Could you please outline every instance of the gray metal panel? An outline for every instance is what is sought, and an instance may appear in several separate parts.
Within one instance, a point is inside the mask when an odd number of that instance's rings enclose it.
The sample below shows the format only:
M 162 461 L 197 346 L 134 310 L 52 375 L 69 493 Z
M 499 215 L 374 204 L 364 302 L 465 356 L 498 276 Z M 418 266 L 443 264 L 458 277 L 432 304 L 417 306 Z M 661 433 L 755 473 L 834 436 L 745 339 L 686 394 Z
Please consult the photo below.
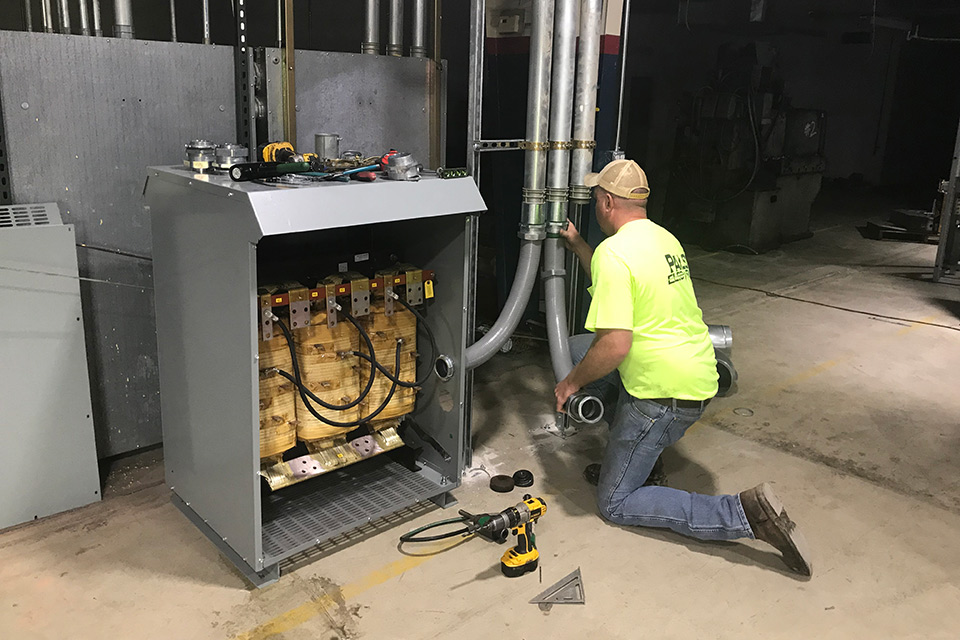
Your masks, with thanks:
M 233 48 L 190 44 L 4 31 L 0 33 L 0 85 L 15 203 L 58 201 L 65 221 L 76 225 L 79 242 L 151 255 L 150 225 L 141 200 L 146 163 L 180 163 L 185 142 L 198 136 L 225 142 L 235 136 Z M 87 346 L 93 363 L 96 425 L 101 457 L 121 453 L 159 442 L 159 417 L 156 404 L 136 404 L 157 394 L 156 376 L 138 376 L 147 362 L 156 358 L 153 319 L 143 293 L 135 287 L 92 285 L 83 287 L 84 306 L 96 320 L 88 325 Z M 149 283 L 149 268 L 134 258 L 117 256 L 107 259 L 81 248 L 81 274 L 99 279 L 106 272 L 117 282 L 138 285 Z M 133 388 L 122 390 L 137 401 L 131 404 L 107 392 L 129 376 L 134 381 Z
M 466 252 L 467 215 L 453 215 L 428 220 L 413 220 L 379 226 L 374 229 L 375 242 L 379 237 L 382 246 L 395 246 L 403 250 L 404 260 L 436 272 L 435 297 L 419 309 L 435 335 L 441 353 L 450 356 L 454 362 L 454 376 L 444 383 L 438 377 L 425 375 L 434 367 L 429 343 L 423 330 L 418 330 L 418 360 L 417 380 L 427 378 L 417 396 L 413 418 L 426 431 L 435 438 L 452 458 L 446 462 L 430 445 L 423 448 L 422 461 L 436 469 L 451 484 L 444 486 L 447 491 L 459 485 L 462 468 L 461 451 L 464 445 L 466 417 L 465 385 L 467 372 L 463 365 L 463 354 L 466 347 L 466 317 L 468 300 L 473 294 L 463 275 L 472 259 Z M 476 191 L 473 180 L 465 177 L 461 183 Z
M 257 308 L 255 243 L 262 237 L 262 229 L 279 234 L 371 224 L 373 246 L 380 248 L 397 247 L 408 261 L 438 271 L 437 298 L 427 305 L 426 315 L 444 351 L 461 364 L 466 340 L 466 309 L 472 291 L 462 279 L 467 262 L 466 218 L 484 206 L 473 180 L 425 179 L 417 183 L 330 184 L 299 189 L 283 189 L 233 182 L 220 176 L 201 176 L 177 169 L 152 168 L 146 191 L 153 218 L 157 309 L 165 451 L 169 484 L 194 512 L 255 570 L 307 544 L 304 531 L 276 544 L 273 557 L 261 555 L 261 531 L 272 519 L 265 508 L 262 525 L 258 476 L 259 433 L 256 353 Z M 444 463 L 435 453 L 425 452 L 423 475 L 436 485 L 436 493 L 447 491 L 459 483 L 465 422 L 463 366 L 458 366 L 457 376 L 443 387 L 428 381 L 418 402 L 416 417 L 421 426 L 448 447 L 452 460 Z M 320 540 L 332 530 L 325 524 L 298 522 Z M 432 490 L 417 490 L 417 496 L 404 496 L 394 509 L 429 496 Z M 271 529 L 265 539 L 275 541 L 284 534 L 282 526 Z M 425 357 L 420 370 L 433 364 Z
M 153 220 L 154 266 L 166 480 L 175 493 L 257 571 L 263 568 L 261 552 L 259 469 L 259 407 L 257 353 L 256 247 L 248 240 L 251 230 L 242 223 L 252 216 L 244 199 L 223 197 L 152 177 L 146 190 Z
M 297 128 L 297 150 L 313 151 L 315 133 L 339 133 L 342 137 L 341 150 L 359 150 L 371 155 L 381 154 L 392 147 L 410 152 L 424 165 L 428 164 L 430 135 L 428 107 L 430 100 L 428 66 L 435 64 L 427 58 L 400 57 L 298 50 L 296 54 Z M 270 109 L 273 122 L 278 123 L 282 102 L 279 55 L 279 49 L 267 49 L 267 71 Z M 271 135 L 277 140 L 283 136 L 271 128 Z
M 73 226 L 46 225 L 0 229 L 0 308 L 6 311 L 0 324 L 0 386 L 4 399 L 0 420 L 0 482 L 6 489 L 0 493 L 0 528 L 99 501 L 99 478 L 94 440 Z
M 222 196 L 248 198 L 252 206 L 253 219 L 244 219 L 242 212 L 235 215 L 233 224 L 249 227 L 251 223 L 259 227 L 260 232 L 246 237 L 254 243 L 262 236 L 362 225 L 484 211 L 486 207 L 475 184 L 468 178 L 443 180 L 428 176 L 417 182 L 379 180 L 373 183 L 352 182 L 348 183 L 332 182 L 294 189 L 265 186 L 250 182 L 234 182 L 226 175 L 199 175 L 178 168 L 152 167 L 150 172 L 161 180 L 188 186 L 196 191 Z

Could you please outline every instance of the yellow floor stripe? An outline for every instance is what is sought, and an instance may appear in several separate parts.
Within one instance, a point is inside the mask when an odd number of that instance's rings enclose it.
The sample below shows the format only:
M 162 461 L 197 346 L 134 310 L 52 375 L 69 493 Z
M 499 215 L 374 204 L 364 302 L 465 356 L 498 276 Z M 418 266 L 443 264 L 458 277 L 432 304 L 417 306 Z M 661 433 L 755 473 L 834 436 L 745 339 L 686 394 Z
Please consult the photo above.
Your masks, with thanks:
M 247 632 L 236 636 L 234 640 L 265 640 L 270 637 L 293 629 L 328 610 L 338 606 L 330 596 L 325 595 L 319 598 L 311 600 L 281 614 Z M 370 589 L 386 582 L 422 564 L 436 556 L 431 554 L 423 556 L 407 556 L 374 571 L 357 581 L 343 586 L 340 590 L 344 600 L 350 600 Z

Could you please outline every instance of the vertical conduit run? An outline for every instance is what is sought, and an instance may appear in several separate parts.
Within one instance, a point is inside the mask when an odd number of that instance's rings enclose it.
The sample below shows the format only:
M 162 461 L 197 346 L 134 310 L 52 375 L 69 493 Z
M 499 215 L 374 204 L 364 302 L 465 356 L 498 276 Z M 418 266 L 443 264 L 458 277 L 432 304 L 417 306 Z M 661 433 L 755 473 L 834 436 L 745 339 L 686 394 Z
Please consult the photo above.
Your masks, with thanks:
M 388 40 L 386 48 L 386 54 L 397 57 L 402 56 L 403 17 L 403 0 L 389 0 L 389 23 Z
M 176 11 L 175 0 L 170 0 L 170 11 L 171 33 L 171 42 L 177 42 L 177 34 L 176 15 Z
M 413 0 L 413 23 L 412 38 L 410 52 L 411 57 L 426 57 L 425 36 L 426 38 L 426 0 Z
M 60 32 L 63 34 L 71 34 L 72 32 L 68 0 L 58 0 L 59 13 L 60 19 Z
M 131 0 L 114 0 L 114 11 L 115 15 L 114 24 L 114 36 L 118 38 L 132 39 L 134 36 L 134 28 L 132 16 L 132 9 Z
M 379 36 L 380 30 L 380 4 L 379 0 L 365 0 L 365 21 L 364 40 L 361 44 L 361 53 L 375 55 L 379 54 L 380 50 Z
M 100 0 L 92 0 L 93 26 L 93 34 L 97 37 L 102 37 L 102 29 Z
M 51 0 L 42 0 L 41 4 L 43 28 L 44 32 L 49 33 L 54 33 L 53 22 L 53 17 L 52 13 Z
M 32 7 L 31 0 L 23 0 L 25 27 L 27 31 L 32 32 L 33 28 Z
M 570 347 L 565 301 L 565 252 L 560 234 L 567 219 L 569 175 L 570 171 L 571 128 L 573 119 L 575 62 L 579 9 L 579 0 L 557 0 L 555 51 L 553 66 L 550 131 L 550 157 L 547 182 L 548 218 L 543 260 L 543 277 L 548 339 L 552 365 L 557 381 L 564 379 L 573 368 Z M 603 404 L 599 399 L 581 390 L 570 397 L 566 405 L 567 414 L 577 422 L 594 423 L 603 417 Z
M 568 180 L 570 162 L 571 132 L 573 113 L 573 101 L 578 10 L 578 0 L 557 0 L 556 12 L 550 121 L 549 127 L 550 145 L 546 192 L 548 210 L 544 253 L 543 278 L 547 328 L 553 370 L 558 381 L 566 377 L 573 366 L 569 347 L 567 321 L 564 301 L 565 291 L 564 249 L 559 235 L 567 218 Z
M 87 4 L 88 0 L 79 0 L 79 14 L 80 18 L 81 34 L 85 36 L 91 35 L 89 12 L 89 9 Z
M 578 229 L 582 226 L 583 212 L 587 210 L 591 197 L 591 190 L 584 185 L 584 176 L 592 170 L 595 146 L 595 129 L 603 0 L 581 0 L 580 30 L 574 102 L 574 116 L 570 174 L 570 208 L 568 217 Z M 570 302 L 568 306 L 568 326 L 577 323 L 577 306 L 574 302 L 580 291 L 582 274 L 578 261 L 574 258 L 569 275 L 567 290 Z
M 547 128 L 550 106 L 550 79 L 552 59 L 554 0 L 533 0 L 533 10 L 528 87 L 527 122 L 527 139 L 524 144 L 525 168 L 520 231 L 522 241 L 516 275 L 505 305 L 494 325 L 481 339 L 468 347 L 465 354 L 465 365 L 469 370 L 491 359 L 512 334 L 520 322 L 534 284 L 540 259 L 542 241 L 545 236 L 545 220 L 543 210 L 546 167 Z M 481 48 L 483 33 L 473 35 L 479 39 Z
M 627 49 L 629 34 L 629 24 L 631 0 L 624 0 L 622 24 L 621 29 L 621 55 L 620 60 L 621 70 L 617 117 L 617 124 L 614 155 L 615 159 L 622 159 L 623 155 L 620 149 L 621 128 L 627 56 Z
M 203 37 L 203 44 L 211 45 L 210 26 L 210 13 L 209 0 L 202 0 Z

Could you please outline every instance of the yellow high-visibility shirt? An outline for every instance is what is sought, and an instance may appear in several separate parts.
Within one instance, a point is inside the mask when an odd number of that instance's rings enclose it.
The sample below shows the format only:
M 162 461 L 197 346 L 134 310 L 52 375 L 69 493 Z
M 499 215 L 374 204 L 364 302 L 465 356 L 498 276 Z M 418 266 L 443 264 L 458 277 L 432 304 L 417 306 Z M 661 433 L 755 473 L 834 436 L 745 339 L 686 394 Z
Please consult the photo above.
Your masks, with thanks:
M 690 400 L 705 400 L 714 397 L 718 389 L 718 377 L 714 349 L 695 296 L 684 251 L 677 239 L 666 229 L 647 219 L 630 221 L 597 247 L 591 262 L 592 285 L 589 290 L 592 299 L 585 324 L 585 329 L 624 329 L 632 331 L 633 341 L 628 355 L 618 368 L 625 389 L 636 398 L 672 398 Z

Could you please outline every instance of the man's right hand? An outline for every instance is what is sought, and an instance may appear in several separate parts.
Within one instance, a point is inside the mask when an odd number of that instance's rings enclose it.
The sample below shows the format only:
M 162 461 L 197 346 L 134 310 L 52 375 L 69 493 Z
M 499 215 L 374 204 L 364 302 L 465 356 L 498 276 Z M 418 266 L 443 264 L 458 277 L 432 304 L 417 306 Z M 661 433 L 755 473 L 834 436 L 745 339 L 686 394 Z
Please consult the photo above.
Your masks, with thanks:
M 564 240 L 568 248 L 572 250 L 576 248 L 579 242 L 583 241 L 575 225 L 568 219 L 564 228 L 560 230 L 560 235 Z

